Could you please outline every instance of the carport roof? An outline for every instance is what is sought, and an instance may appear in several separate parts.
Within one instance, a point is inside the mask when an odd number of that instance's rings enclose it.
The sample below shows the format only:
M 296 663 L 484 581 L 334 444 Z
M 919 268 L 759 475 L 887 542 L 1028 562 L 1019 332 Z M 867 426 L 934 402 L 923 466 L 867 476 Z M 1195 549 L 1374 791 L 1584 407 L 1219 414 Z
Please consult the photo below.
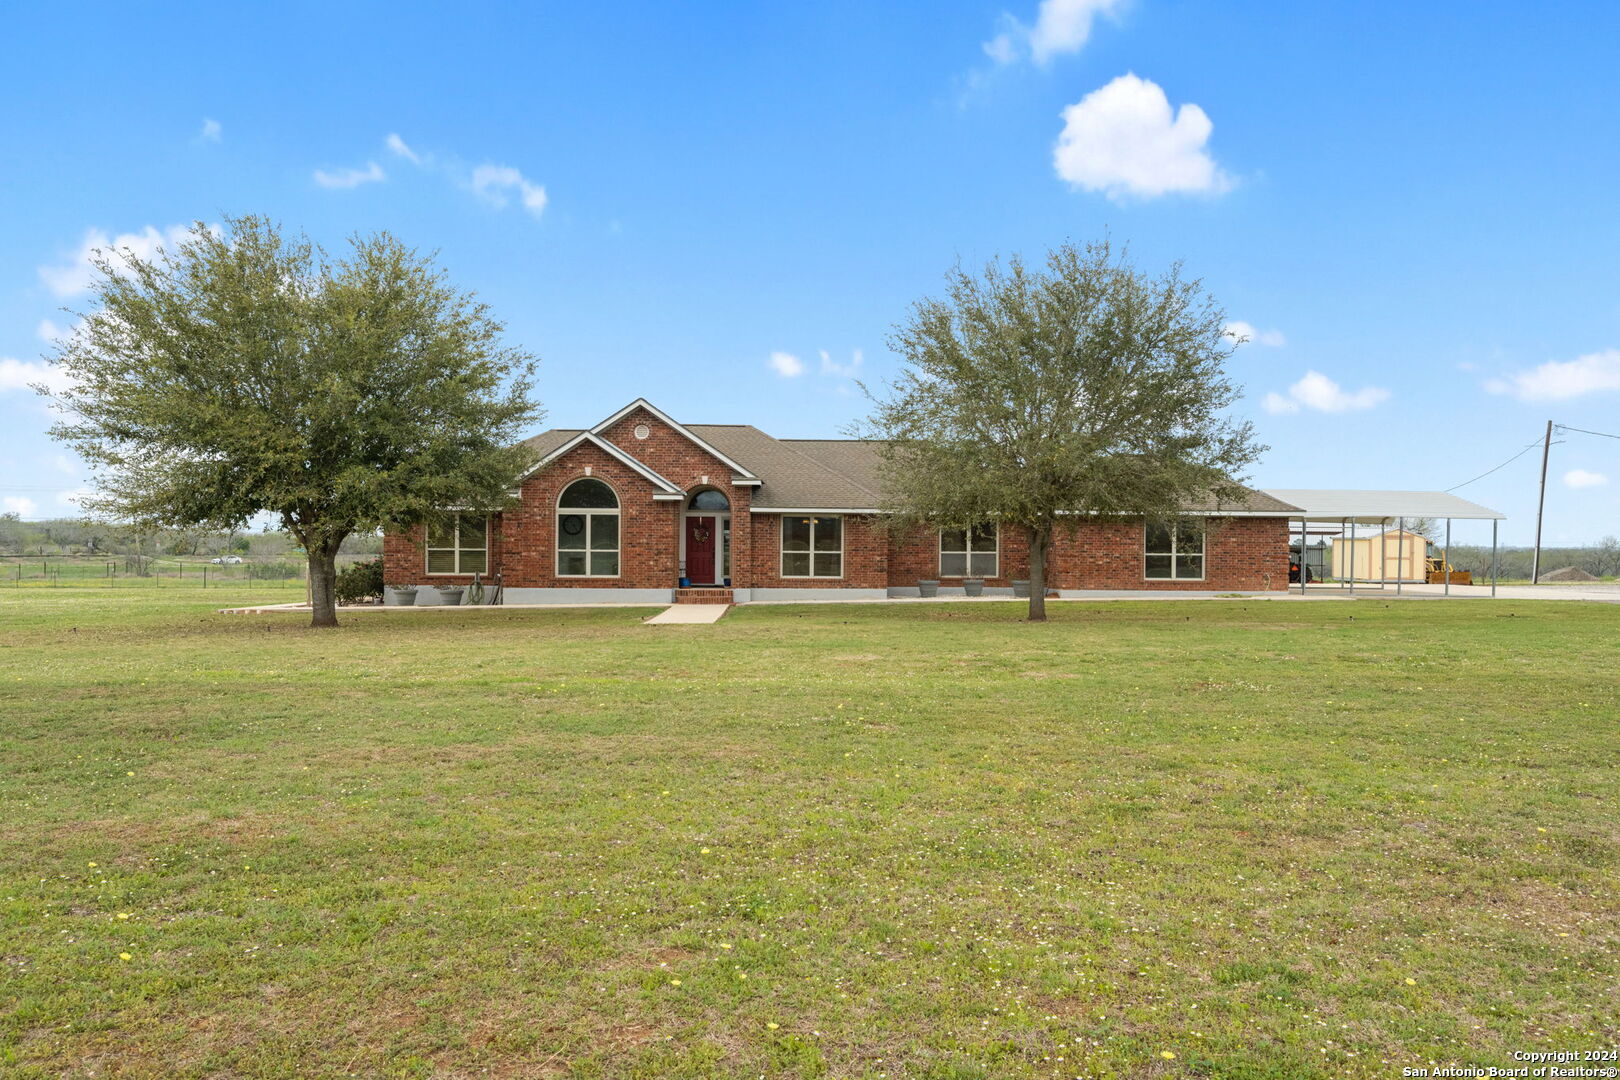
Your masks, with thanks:
M 1505 514 L 1444 492 L 1329 489 L 1266 489 L 1265 494 L 1300 508 L 1304 519 L 1385 524 L 1401 518 L 1418 518 L 1476 520 L 1505 520 Z

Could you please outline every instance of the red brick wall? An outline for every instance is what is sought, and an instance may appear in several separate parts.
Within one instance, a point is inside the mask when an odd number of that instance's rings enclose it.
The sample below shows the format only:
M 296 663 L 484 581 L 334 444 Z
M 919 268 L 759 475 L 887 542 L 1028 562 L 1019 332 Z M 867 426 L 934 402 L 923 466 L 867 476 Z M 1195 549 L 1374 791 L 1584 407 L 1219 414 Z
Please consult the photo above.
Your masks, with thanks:
M 679 577 L 680 525 L 685 502 L 653 500 L 654 484 L 598 447 L 586 442 L 524 481 L 519 505 L 491 519 L 490 566 L 511 587 L 673 588 Z M 938 535 L 933 529 L 889 534 L 869 516 L 843 515 L 844 545 L 842 578 L 783 578 L 780 573 L 780 515 L 749 513 L 754 488 L 731 485 L 732 469 L 644 410 L 637 409 L 617 422 L 603 437 L 689 494 L 707 483 L 725 493 L 732 503 L 732 583 L 739 588 L 857 588 L 914 587 L 919 579 L 940 579 Z M 1286 589 L 1288 561 L 1288 523 L 1281 518 L 1230 518 L 1209 521 L 1203 581 L 1146 580 L 1143 576 L 1143 523 L 1139 520 L 1085 521 L 1071 534 L 1058 532 L 1049 559 L 1049 585 L 1064 589 L 1151 589 L 1226 590 Z M 587 473 L 615 489 L 620 501 L 621 552 L 619 577 L 555 577 L 555 504 L 562 489 Z M 385 580 L 390 584 L 468 582 L 469 575 L 427 576 L 421 528 L 408 534 L 390 533 L 384 539 Z M 1006 528 L 1000 536 L 1000 573 L 986 584 L 1004 587 L 1028 575 L 1027 536 L 1021 528 Z M 649 427 L 648 439 L 638 441 L 632 432 L 639 423 Z M 959 580 L 941 579 L 949 587 Z
M 748 566 L 748 578 L 734 577 L 734 584 L 740 587 L 775 588 L 836 588 L 885 589 L 890 583 L 887 537 L 876 525 L 871 516 L 842 515 L 843 543 L 843 576 L 837 579 L 785 577 L 780 574 L 781 514 L 761 513 L 751 516 L 751 557 L 748 563 L 734 562 L 734 569 Z M 739 529 L 734 523 L 734 537 Z
M 940 574 L 939 535 L 937 530 L 917 529 L 891 535 L 889 545 L 890 585 L 894 587 L 914 587 L 919 579 L 938 580 L 946 587 L 958 587 L 962 577 L 944 577 Z M 999 545 L 998 576 L 983 578 L 990 587 L 1009 587 L 1012 579 L 1027 577 L 1028 544 L 1026 531 L 1022 528 L 1008 527 L 1000 530 Z
M 502 563 L 503 583 L 509 587 L 600 588 L 672 588 L 675 583 L 677 501 L 654 501 L 655 485 L 598 447 L 586 442 L 530 477 L 522 484 L 520 506 L 505 513 L 505 544 Z M 620 564 L 618 577 L 557 577 L 555 545 L 557 501 L 563 489 L 588 474 L 608 484 L 618 496 L 620 520 Z
M 1144 577 L 1144 523 L 1140 520 L 1087 521 L 1071 535 L 1060 531 L 1054 539 L 1048 584 L 1061 589 L 1097 589 L 1234 590 L 1287 589 L 1288 559 L 1288 521 L 1280 518 L 1226 518 L 1207 521 L 1204 580 L 1196 581 L 1149 580 Z
M 425 528 L 419 527 L 408 532 L 385 532 L 383 546 L 384 578 L 386 584 L 471 584 L 472 575 L 428 575 L 426 569 Z M 492 514 L 490 520 L 488 565 L 491 570 L 483 576 L 487 582 L 499 565 L 502 548 L 502 514 Z
M 1208 521 L 1206 541 L 1205 576 L 1200 582 L 1144 578 L 1144 526 L 1140 520 L 1086 521 L 1071 534 L 1059 530 L 1048 557 L 1048 585 L 1054 588 L 1084 590 L 1164 589 L 1171 590 L 1231 590 L 1286 589 L 1288 565 L 1288 524 L 1283 518 L 1229 518 Z M 890 587 L 914 587 L 919 579 L 938 579 L 947 587 L 960 584 L 960 578 L 944 578 L 939 574 L 938 531 L 918 529 L 889 538 Z M 1007 527 L 1000 532 L 1000 576 L 985 579 L 988 586 L 1004 586 L 1028 576 L 1028 536 L 1022 528 Z
M 501 570 L 506 587 L 674 588 L 679 578 L 679 528 L 685 502 L 652 499 L 658 487 L 599 447 L 586 442 L 526 479 L 520 488 L 520 503 L 500 516 L 500 544 L 491 553 L 491 570 Z M 752 530 L 734 523 L 748 523 L 752 488 L 731 486 L 732 469 L 650 414 L 638 408 L 604 433 L 602 437 L 689 493 L 704 486 L 704 477 L 731 500 L 733 517 L 732 546 L 733 569 L 750 564 Z M 620 574 L 616 577 L 557 577 L 555 573 L 556 502 L 564 487 L 585 476 L 587 470 L 614 489 L 620 501 Z M 385 579 L 389 584 L 426 581 L 419 529 L 414 536 L 385 536 Z M 648 439 L 638 441 L 633 434 L 638 423 L 649 427 Z M 433 582 L 461 580 L 435 577 Z

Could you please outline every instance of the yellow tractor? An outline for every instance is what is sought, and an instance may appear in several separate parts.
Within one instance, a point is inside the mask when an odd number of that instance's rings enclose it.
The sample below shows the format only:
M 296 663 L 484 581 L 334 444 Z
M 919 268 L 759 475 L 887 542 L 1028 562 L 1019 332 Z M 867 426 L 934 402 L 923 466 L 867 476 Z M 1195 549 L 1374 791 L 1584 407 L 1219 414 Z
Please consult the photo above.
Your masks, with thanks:
M 1448 575 L 1451 584 L 1471 585 L 1471 571 L 1457 571 L 1441 556 L 1430 553 L 1426 559 L 1426 581 L 1430 584 L 1445 584 Z M 1434 546 L 1431 542 L 1429 546 L 1432 552 Z

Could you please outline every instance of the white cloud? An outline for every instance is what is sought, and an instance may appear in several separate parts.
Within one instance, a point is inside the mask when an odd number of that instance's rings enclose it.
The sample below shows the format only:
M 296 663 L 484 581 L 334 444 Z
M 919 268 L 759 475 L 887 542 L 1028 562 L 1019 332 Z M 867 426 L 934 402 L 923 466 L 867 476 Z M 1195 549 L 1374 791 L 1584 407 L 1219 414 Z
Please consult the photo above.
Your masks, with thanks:
M 208 142 L 219 143 L 222 138 L 222 125 L 217 121 L 210 118 L 204 118 L 201 128 L 197 137 L 198 142 Z
M 820 370 L 822 374 L 843 378 L 854 378 L 858 373 L 863 363 L 863 351 L 857 348 L 853 350 L 851 361 L 845 365 L 834 361 L 828 350 L 818 350 L 821 363 Z
M 982 45 L 983 51 L 995 63 L 1003 65 L 1010 64 L 1019 58 L 1020 52 L 1018 40 L 1022 35 L 1020 26 L 1017 30 L 1011 29 L 1002 32 Z
M 80 248 L 68 264 L 55 267 L 40 266 L 38 273 L 48 288 L 58 297 L 72 297 L 83 293 L 91 287 L 95 276 L 92 259 L 98 250 L 116 252 L 120 257 L 126 251 L 143 261 L 152 261 L 165 246 L 174 246 L 183 241 L 189 231 L 188 226 L 172 225 L 161 230 L 149 225 L 139 232 L 120 234 L 110 238 L 104 231 L 94 228 L 88 229 Z
M 37 510 L 37 504 L 30 498 L 18 496 L 0 497 L 0 512 L 13 513 L 24 519 L 33 517 Z
M 91 488 L 77 488 L 77 489 L 62 491 L 57 494 L 56 501 L 60 507 L 78 509 L 85 499 L 93 497 L 95 493 Z
M 805 366 L 797 356 L 781 351 L 773 351 L 770 355 L 768 362 L 770 367 L 780 376 L 784 378 L 792 378 L 804 374 Z
M 50 393 L 57 393 L 71 386 L 73 381 L 62 368 L 55 364 L 32 361 L 23 361 L 8 357 L 0 357 L 0 392 L 11 391 L 30 391 L 35 384 L 43 384 Z
M 545 188 L 530 181 L 518 169 L 508 166 L 499 166 L 487 163 L 476 167 L 473 171 L 470 182 L 471 190 L 497 208 L 508 206 L 510 193 L 517 192 L 522 204 L 534 217 L 539 218 L 544 211 L 548 198 Z
M 1065 124 L 1054 148 L 1053 161 L 1058 176 L 1076 188 L 1103 192 L 1116 200 L 1128 197 L 1150 198 L 1170 193 L 1221 193 L 1231 188 L 1232 180 L 1219 168 L 1206 149 L 1213 123 L 1198 105 L 1187 103 L 1174 112 L 1161 86 L 1127 73 L 1061 111 Z
M 1485 384 L 1488 391 L 1498 394 L 1510 394 L 1526 402 L 1564 400 L 1595 392 L 1620 390 L 1620 349 L 1609 349 L 1583 355 L 1572 361 L 1548 362 L 1528 371 L 1513 373 L 1505 378 L 1491 379 Z
M 1009 16 L 1003 16 L 1003 30 L 983 45 L 984 52 L 997 64 L 1010 64 L 1027 53 L 1036 64 L 1045 65 L 1056 56 L 1080 51 L 1088 41 L 1095 18 L 1100 15 L 1112 15 L 1123 6 L 1123 0 L 1041 0 L 1033 26 L 1027 26 Z
M 1331 413 L 1370 409 L 1390 398 L 1390 392 L 1382 388 L 1369 386 L 1353 392 L 1346 391 L 1335 381 L 1316 371 L 1309 371 L 1305 376 L 1288 388 L 1286 396 L 1275 392 L 1266 393 L 1261 404 L 1269 413 L 1280 414 L 1296 413 L 1302 408 Z
M 73 330 L 61 326 L 48 317 L 40 321 L 36 328 L 36 336 L 43 341 L 54 344 L 70 336 Z
M 1563 476 L 1563 481 L 1566 486 L 1573 489 L 1583 489 L 1603 486 L 1608 483 L 1608 477 L 1603 474 L 1577 468 L 1567 471 Z
M 388 149 L 396 155 L 404 158 L 414 164 L 419 165 L 423 163 L 422 157 L 409 147 L 398 133 L 390 133 L 385 139 Z
M 318 186 L 329 189 L 351 189 L 367 183 L 386 181 L 386 172 L 373 160 L 364 168 L 349 168 L 330 171 L 320 169 L 314 170 L 313 177 Z
M 1232 338 L 1237 345 L 1256 344 L 1269 347 L 1280 347 L 1286 345 L 1286 338 L 1280 330 L 1273 329 L 1262 331 L 1257 329 L 1253 324 L 1240 320 L 1233 320 L 1226 324 L 1223 332 L 1227 337 Z

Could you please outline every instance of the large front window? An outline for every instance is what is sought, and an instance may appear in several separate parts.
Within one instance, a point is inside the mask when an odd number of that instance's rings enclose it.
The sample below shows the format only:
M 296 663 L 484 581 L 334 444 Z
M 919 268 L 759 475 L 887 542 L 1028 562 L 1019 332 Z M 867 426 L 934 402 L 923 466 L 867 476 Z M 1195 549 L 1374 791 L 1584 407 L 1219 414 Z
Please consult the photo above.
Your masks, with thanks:
M 1148 521 L 1145 528 L 1145 578 L 1164 580 L 1202 580 L 1205 575 L 1205 531 L 1203 523 L 1196 519 L 1179 519 L 1171 521 Z
M 783 516 L 782 521 L 781 573 L 783 577 L 805 577 L 836 578 L 842 576 L 842 519 L 836 516 L 822 517 L 795 517 Z
M 940 578 L 968 577 L 977 578 L 990 578 L 998 576 L 998 526 L 991 524 L 978 526 L 967 530 L 942 530 L 940 534 Z
M 572 483 L 559 498 L 556 529 L 557 575 L 565 577 L 618 577 L 620 565 L 620 530 L 619 503 L 613 490 L 601 480 L 586 478 Z
M 426 573 L 431 574 L 461 574 L 486 573 L 488 565 L 488 518 L 455 512 L 435 518 L 428 523 L 426 550 Z

